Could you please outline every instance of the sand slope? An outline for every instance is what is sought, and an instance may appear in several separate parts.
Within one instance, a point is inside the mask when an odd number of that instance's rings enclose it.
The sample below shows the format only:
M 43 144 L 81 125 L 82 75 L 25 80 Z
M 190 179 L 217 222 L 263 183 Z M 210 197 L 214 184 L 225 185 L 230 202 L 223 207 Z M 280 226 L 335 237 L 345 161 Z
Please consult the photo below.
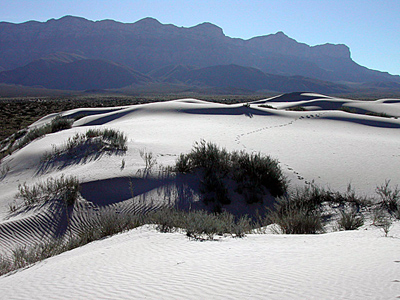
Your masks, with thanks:
M 244 239 L 221 238 L 220 242 L 199 242 L 188 240 L 184 235 L 177 233 L 163 234 L 145 226 L 85 246 L 46 260 L 28 269 L 0 279 L 0 293 L 6 299 L 199 299 L 393 299 L 400 296 L 400 259 L 398 250 L 399 239 L 385 238 L 380 230 L 369 228 L 355 232 L 341 232 L 310 236 L 249 235 Z

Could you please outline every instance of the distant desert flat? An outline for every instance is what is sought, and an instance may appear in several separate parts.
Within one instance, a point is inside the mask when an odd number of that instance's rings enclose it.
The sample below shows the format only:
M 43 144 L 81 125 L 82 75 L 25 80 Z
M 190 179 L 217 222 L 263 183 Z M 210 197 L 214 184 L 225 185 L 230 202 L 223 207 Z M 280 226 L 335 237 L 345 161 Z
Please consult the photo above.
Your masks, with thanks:
M 161 180 L 155 175 L 144 179 L 140 172 L 145 166 L 140 152 L 151 152 L 157 159 L 156 167 L 173 165 L 179 154 L 189 152 L 195 142 L 203 140 L 212 142 L 230 151 L 237 150 L 265 154 L 277 159 L 292 188 L 313 184 L 336 191 L 346 191 L 349 184 L 361 195 L 374 196 L 377 187 L 389 180 L 394 186 L 400 182 L 400 99 L 365 101 L 336 98 L 310 93 L 297 93 L 241 104 L 227 105 L 192 99 L 185 99 L 147 104 L 103 109 L 77 109 L 61 113 L 66 117 L 85 116 L 75 121 L 71 129 L 46 135 L 3 159 L 2 166 L 8 166 L 0 181 L 0 251 L 7 256 L 17 246 L 32 245 L 55 234 L 63 226 L 60 215 L 50 206 L 10 214 L 9 206 L 14 203 L 19 184 L 32 184 L 63 175 L 77 177 L 82 184 L 81 199 L 72 212 L 71 222 L 81 222 L 100 207 L 129 211 L 146 211 L 165 205 L 165 188 L 170 182 Z M 318 235 L 299 235 L 250 234 L 242 240 L 222 236 L 219 241 L 203 242 L 190 240 L 180 233 L 159 233 L 151 226 L 145 226 L 92 243 L 38 263 L 31 267 L 0 277 L 0 294 L 6 299 L 292 299 L 393 299 L 400 296 L 400 226 L 397 220 L 386 238 L 382 230 L 367 223 L 356 231 L 334 232 Z M 85 132 L 90 128 L 113 128 L 125 133 L 128 138 L 128 150 L 125 154 L 107 155 L 69 164 L 56 164 L 44 167 L 43 156 L 76 134 Z M 30 126 L 40 126 L 51 121 L 56 115 L 50 115 Z M 129 182 L 137 189 L 131 194 Z

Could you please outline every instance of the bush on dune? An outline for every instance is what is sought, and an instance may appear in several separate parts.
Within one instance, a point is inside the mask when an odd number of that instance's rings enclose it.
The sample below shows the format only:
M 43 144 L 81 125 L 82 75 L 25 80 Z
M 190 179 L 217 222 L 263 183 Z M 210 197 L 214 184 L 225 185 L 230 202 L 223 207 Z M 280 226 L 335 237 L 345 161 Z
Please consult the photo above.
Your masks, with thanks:
M 46 181 L 37 183 L 30 186 L 25 183 L 21 185 L 21 183 L 18 187 L 19 192 L 17 193 L 16 198 L 23 199 L 25 207 L 30 207 L 39 204 L 43 204 L 49 201 L 56 200 L 62 201 L 68 206 L 73 205 L 75 202 L 79 194 L 80 186 L 79 182 L 77 178 L 72 176 L 65 178 L 63 174 L 61 177 L 56 179 L 52 178 L 48 178 Z
M 244 196 L 248 204 L 262 201 L 262 199 L 268 190 L 274 196 L 281 196 L 286 192 L 287 184 L 282 172 L 277 161 L 268 156 L 263 156 L 260 154 L 249 154 L 243 151 L 230 153 L 225 149 L 218 146 L 212 143 L 208 143 L 203 140 L 196 143 L 189 154 L 181 154 L 178 158 L 175 165 L 175 171 L 179 173 L 187 173 L 199 171 L 202 175 L 201 184 L 201 191 L 206 202 L 213 202 L 224 205 L 230 203 L 229 194 L 225 183 L 230 180 L 234 181 L 237 187 L 236 192 Z
M 340 230 L 354 230 L 360 227 L 364 224 L 364 218 L 356 212 L 357 211 L 353 209 L 348 211 L 344 210 L 340 211 L 340 217 L 338 221 L 338 225 Z
M 78 134 L 78 133 L 68 139 L 66 143 L 60 147 L 54 146 L 52 152 L 45 154 L 44 159 L 43 157 L 44 162 L 49 162 L 60 158 L 65 160 L 86 158 L 93 155 L 100 155 L 105 152 L 113 153 L 114 152 L 127 152 L 127 138 L 125 134 L 119 131 L 112 129 L 89 129 L 86 133 Z
M 219 213 L 210 213 L 202 210 L 196 211 L 185 211 L 172 208 L 164 208 L 149 214 L 148 218 L 155 225 L 157 229 L 162 232 L 172 232 L 178 230 L 183 230 L 188 237 L 195 239 L 207 239 L 212 240 L 216 234 L 217 235 L 229 234 L 235 237 L 243 237 L 254 228 L 259 225 L 255 223 L 247 216 L 244 216 L 237 218 L 231 214 L 226 212 Z
M 345 193 L 334 192 L 320 188 L 314 185 L 310 185 L 300 189 L 296 189 L 295 191 L 277 199 L 274 209 L 270 211 L 269 217 L 271 222 L 277 224 L 281 233 L 288 234 L 312 234 L 324 232 L 322 215 L 323 205 L 342 207 L 341 214 L 338 224 L 340 229 L 351 230 L 358 228 L 363 224 L 363 219 L 357 212 L 361 207 L 365 207 L 371 204 L 365 198 L 357 196 L 350 185 Z M 344 207 L 350 207 L 350 212 L 345 212 Z
M 9 138 L 9 144 L 6 151 L 2 153 L 3 158 L 6 154 L 10 154 L 15 151 L 22 148 L 31 142 L 47 134 L 56 132 L 71 128 L 74 121 L 69 119 L 64 118 L 60 116 L 56 116 L 50 123 L 40 127 L 36 127 L 30 130 L 22 130 L 16 133 Z

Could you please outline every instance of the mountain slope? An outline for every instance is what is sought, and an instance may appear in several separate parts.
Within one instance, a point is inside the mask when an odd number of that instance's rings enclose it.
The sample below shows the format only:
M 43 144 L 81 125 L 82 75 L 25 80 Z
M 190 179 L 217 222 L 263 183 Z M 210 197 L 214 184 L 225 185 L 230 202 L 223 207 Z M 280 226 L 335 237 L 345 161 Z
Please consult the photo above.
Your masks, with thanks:
M 257 91 L 264 90 L 280 92 L 305 91 L 317 91 L 321 93 L 343 93 L 349 91 L 349 88 L 339 84 L 298 76 L 283 76 L 266 74 L 256 68 L 246 67 L 231 64 L 229 65 L 220 65 L 202 68 L 198 68 L 183 66 L 167 66 L 149 73 L 157 77 L 164 82 L 175 83 L 179 82 L 191 85 L 202 85 L 211 87 L 239 89 L 250 91 Z
M 86 59 L 79 56 L 64 54 L 56 54 L 43 59 L 36 60 L 22 67 L 0 73 L 0 82 L 11 84 L 19 84 L 27 86 L 42 86 L 46 88 L 53 89 L 82 90 L 118 88 L 133 84 L 151 81 L 149 77 L 112 62 L 95 59 Z
M 347 46 L 327 44 L 312 47 L 289 38 L 281 32 L 245 40 L 225 36 L 221 28 L 210 23 L 205 23 L 188 28 L 162 24 L 154 19 L 148 18 L 132 23 L 123 23 L 107 20 L 93 22 L 82 18 L 68 16 L 57 20 L 52 19 L 44 23 L 33 21 L 20 24 L 0 22 L 0 65 L 7 69 L 15 68 L 55 52 L 75 53 L 91 59 L 111 60 L 144 73 L 170 65 L 191 65 L 199 67 L 233 64 L 257 68 L 266 73 L 279 75 L 312 77 L 319 80 L 361 82 L 400 82 L 400 77 L 368 69 L 357 64 L 350 58 L 350 51 Z

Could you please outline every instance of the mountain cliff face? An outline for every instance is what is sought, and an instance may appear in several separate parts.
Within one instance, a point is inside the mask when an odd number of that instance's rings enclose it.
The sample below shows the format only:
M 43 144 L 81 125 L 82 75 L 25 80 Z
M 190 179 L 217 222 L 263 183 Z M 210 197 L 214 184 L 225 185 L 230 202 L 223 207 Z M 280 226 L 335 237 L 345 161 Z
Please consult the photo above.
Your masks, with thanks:
M 370 70 L 357 64 L 352 60 L 348 46 L 327 44 L 313 47 L 300 43 L 280 32 L 247 40 L 227 37 L 219 27 L 209 23 L 205 23 L 188 28 L 162 24 L 153 18 L 146 18 L 134 23 L 122 23 L 110 20 L 92 21 L 77 17 L 67 16 L 57 20 L 52 19 L 45 22 L 30 21 L 22 24 L 0 22 L 0 66 L 8 70 L 23 66 L 33 61 L 58 52 L 70 53 L 88 58 L 112 61 L 144 73 L 170 65 L 192 65 L 200 68 L 209 66 L 234 64 L 247 67 L 257 68 L 266 73 L 289 76 L 299 75 L 314 78 L 319 80 L 361 82 L 380 82 L 391 81 L 400 82 L 400 77 L 381 72 Z

